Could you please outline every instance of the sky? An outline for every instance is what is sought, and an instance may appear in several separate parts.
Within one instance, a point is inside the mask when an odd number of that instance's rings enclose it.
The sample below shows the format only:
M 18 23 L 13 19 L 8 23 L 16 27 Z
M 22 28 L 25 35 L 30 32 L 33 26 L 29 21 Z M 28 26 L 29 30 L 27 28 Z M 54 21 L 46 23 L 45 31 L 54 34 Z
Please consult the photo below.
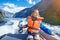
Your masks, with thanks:
M 2 9 L 9 12 L 14 13 L 18 12 L 26 8 L 30 8 L 31 7 L 37 3 L 41 1 L 42 0 L 0 0 L 0 9 Z

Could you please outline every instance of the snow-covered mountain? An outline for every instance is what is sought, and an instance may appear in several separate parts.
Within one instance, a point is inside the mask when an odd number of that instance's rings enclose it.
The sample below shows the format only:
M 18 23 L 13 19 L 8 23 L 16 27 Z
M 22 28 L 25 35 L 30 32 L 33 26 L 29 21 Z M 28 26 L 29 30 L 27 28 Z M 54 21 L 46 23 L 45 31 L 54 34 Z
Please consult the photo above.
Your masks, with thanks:
M 23 10 L 16 13 L 15 14 L 13 17 L 16 18 L 26 18 L 26 17 L 31 15 L 32 8 L 31 10 L 31 8 L 27 8 Z
M 2 10 L 2 15 L 3 13 L 4 18 L 26 18 L 26 17 L 31 15 L 31 13 L 32 9 L 30 8 L 26 8 L 16 13 L 11 13 L 7 11 Z
M 4 11 L 3 9 L 2 13 L 5 19 L 6 18 L 12 18 L 15 13 L 11 13 L 7 11 Z

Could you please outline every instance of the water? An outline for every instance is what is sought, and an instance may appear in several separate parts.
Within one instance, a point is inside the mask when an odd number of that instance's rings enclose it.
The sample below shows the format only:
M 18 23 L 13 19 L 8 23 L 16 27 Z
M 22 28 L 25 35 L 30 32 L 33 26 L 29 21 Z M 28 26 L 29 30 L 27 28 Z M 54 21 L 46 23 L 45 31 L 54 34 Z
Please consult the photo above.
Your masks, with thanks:
M 59 40 L 60 40 L 60 25 L 52 25 L 45 23 L 43 23 L 46 27 L 52 30 L 55 35 L 54 37 L 58 39 Z
M 4 25 L 0 26 L 0 36 L 4 35 L 5 34 L 11 33 L 12 34 L 16 34 L 19 28 L 19 26 L 18 28 L 19 22 L 20 22 L 20 24 L 24 25 L 27 24 L 26 19 L 27 18 L 17 18 L 19 19 L 13 18 L 6 18 L 3 20 L 7 21 Z M 55 34 L 55 36 L 54 37 L 58 39 L 59 40 L 60 40 L 60 26 L 58 25 L 51 25 L 43 22 L 44 25 L 48 28 L 52 30 Z M 23 32 L 22 33 L 22 34 L 26 33 L 27 28 L 25 28 Z M 20 21 L 23 21 L 21 22 Z

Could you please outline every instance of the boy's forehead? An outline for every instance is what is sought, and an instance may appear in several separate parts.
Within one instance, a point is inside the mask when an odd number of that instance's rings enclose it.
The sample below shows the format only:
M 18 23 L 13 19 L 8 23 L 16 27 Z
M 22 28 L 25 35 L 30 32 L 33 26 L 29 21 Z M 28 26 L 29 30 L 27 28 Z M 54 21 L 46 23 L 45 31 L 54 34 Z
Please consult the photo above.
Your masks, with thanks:
M 37 9 L 33 11 L 38 12 L 39 12 Z
M 34 11 L 36 12 L 31 13 L 34 14 L 38 14 L 38 12 Z

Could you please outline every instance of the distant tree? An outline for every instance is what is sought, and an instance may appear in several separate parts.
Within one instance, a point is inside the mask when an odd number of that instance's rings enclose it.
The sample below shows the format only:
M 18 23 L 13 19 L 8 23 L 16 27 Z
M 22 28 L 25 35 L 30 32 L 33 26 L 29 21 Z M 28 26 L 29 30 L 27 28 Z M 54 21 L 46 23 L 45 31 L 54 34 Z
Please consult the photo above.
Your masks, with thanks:
M 3 19 L 2 11 L 0 8 L 0 23 L 2 23 L 3 22 L 2 17 Z
M 0 18 L 3 18 L 2 11 L 0 8 Z

